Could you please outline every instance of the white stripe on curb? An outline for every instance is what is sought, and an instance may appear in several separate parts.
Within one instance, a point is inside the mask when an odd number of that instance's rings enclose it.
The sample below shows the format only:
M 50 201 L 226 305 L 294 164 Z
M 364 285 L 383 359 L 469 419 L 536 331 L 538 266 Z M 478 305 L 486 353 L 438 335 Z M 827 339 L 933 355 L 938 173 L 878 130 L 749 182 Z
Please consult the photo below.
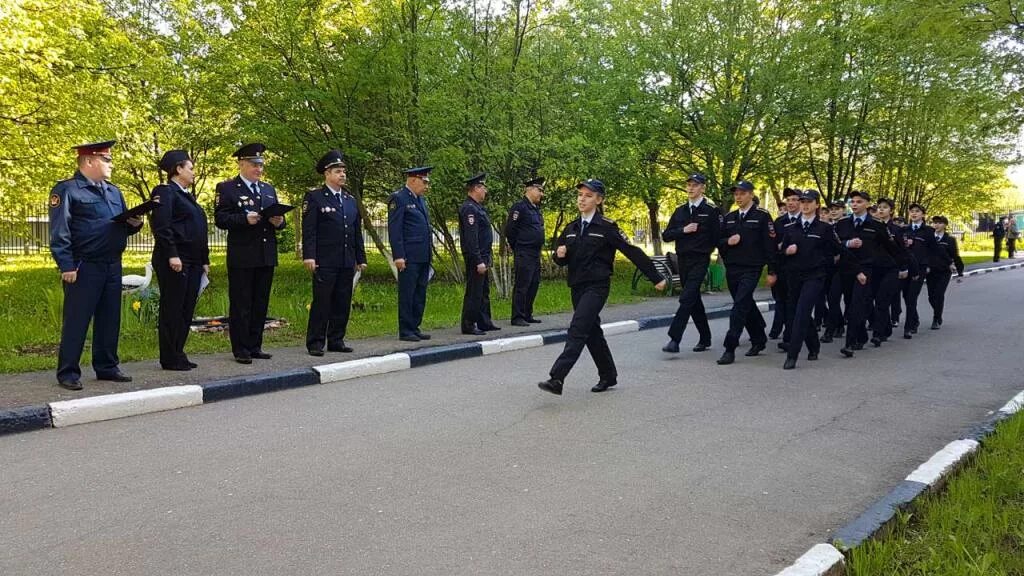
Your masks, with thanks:
M 817 544 L 790 566 L 777 574 L 776 576 L 824 576 L 838 566 L 843 566 L 844 558 L 841 552 L 830 544 Z
M 487 355 L 542 346 L 544 345 L 543 336 L 539 334 L 516 337 L 512 337 L 480 342 L 482 349 L 482 354 Z
M 1006 415 L 1012 415 L 1024 408 L 1024 391 L 1022 391 L 1001 408 L 999 412 Z
M 396 353 L 387 355 L 312 367 L 320 374 L 320 383 L 336 382 L 365 376 L 374 375 L 403 370 L 411 367 L 410 355 L 403 353 Z
M 952 442 L 939 451 L 907 477 L 906 481 L 915 481 L 932 487 L 940 479 L 957 463 L 966 456 L 975 451 L 980 445 L 977 441 L 969 439 L 963 439 Z
M 50 403 L 53 427 L 63 427 L 92 422 L 115 419 L 125 417 L 203 404 L 203 391 L 199 385 L 183 385 L 114 394 Z
M 604 334 L 606 336 L 630 332 L 639 331 L 639 323 L 634 320 L 627 320 L 629 321 L 624 321 L 602 324 L 601 327 Z

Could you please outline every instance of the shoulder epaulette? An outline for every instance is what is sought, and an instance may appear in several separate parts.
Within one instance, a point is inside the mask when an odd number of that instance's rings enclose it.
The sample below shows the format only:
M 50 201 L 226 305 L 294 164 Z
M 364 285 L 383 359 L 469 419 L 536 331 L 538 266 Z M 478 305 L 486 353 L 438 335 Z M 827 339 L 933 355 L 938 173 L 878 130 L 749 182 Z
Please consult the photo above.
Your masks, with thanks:
M 613 220 L 607 217 L 602 214 L 601 217 L 605 222 L 612 224 L 616 224 L 617 223 Z

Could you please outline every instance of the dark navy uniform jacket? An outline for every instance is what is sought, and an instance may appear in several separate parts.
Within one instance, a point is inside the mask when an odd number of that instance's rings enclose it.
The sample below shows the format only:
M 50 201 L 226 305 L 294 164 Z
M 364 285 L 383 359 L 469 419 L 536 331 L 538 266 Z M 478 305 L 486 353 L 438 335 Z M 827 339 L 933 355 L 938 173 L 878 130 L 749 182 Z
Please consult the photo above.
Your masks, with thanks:
M 802 216 L 798 212 L 794 220 L 788 212 L 784 211 L 774 220 L 775 234 L 776 234 L 775 241 L 777 246 L 781 245 L 782 239 L 786 231 L 787 227 L 795 221 L 799 221 Z M 784 271 L 788 264 L 788 260 L 780 255 L 782 254 L 777 254 L 776 267 L 777 271 Z
M 141 227 L 133 227 L 125 223 L 114 222 L 112 218 L 124 212 L 126 207 L 123 195 L 117 187 L 109 182 L 102 182 L 104 190 L 87 180 L 81 173 L 76 171 L 74 177 L 57 183 L 51 192 L 49 200 L 50 243 L 51 253 L 61 272 L 76 271 L 81 262 L 111 263 L 120 261 L 127 244 L 127 237 L 139 231 Z
M 676 209 L 662 233 L 662 239 L 667 242 L 675 241 L 677 253 L 681 258 L 687 255 L 695 255 L 708 256 L 718 246 L 722 216 L 720 210 L 703 197 L 701 202 L 692 213 L 689 201 Z M 683 228 L 690 223 L 698 223 L 698 228 L 695 232 L 687 234 L 683 232 Z
M 186 192 L 174 181 L 154 187 L 150 198 L 160 203 L 150 215 L 150 223 L 156 244 L 154 253 L 159 254 L 161 258 L 179 257 L 183 263 L 200 264 L 209 264 L 208 232 L 207 215 L 190 192 Z
M 955 266 L 958 274 L 962 275 L 964 270 L 964 264 L 960 256 L 956 239 L 946 232 L 940 239 L 936 234 L 936 241 L 938 248 L 930 261 L 930 266 L 933 270 L 948 270 L 951 264 Z
M 787 225 L 782 237 L 780 257 L 785 259 L 787 272 L 793 277 L 804 280 L 816 278 L 825 278 L 830 274 L 831 266 L 836 256 L 841 256 L 845 251 L 832 225 L 815 218 L 807 232 L 804 231 L 802 218 L 798 218 L 795 222 Z M 797 254 L 785 255 L 786 249 L 792 245 L 797 245 Z M 858 263 L 854 260 L 850 266 L 851 272 L 855 274 L 860 272 Z
M 750 205 L 742 222 L 740 220 L 740 210 L 737 209 L 725 216 L 721 229 L 721 234 L 718 247 L 727 267 L 742 268 L 760 268 L 767 265 L 770 274 L 775 270 L 776 236 L 772 219 L 770 213 Z M 737 245 L 730 246 L 727 239 L 735 234 L 739 234 L 741 238 Z
M 565 258 L 559 258 L 556 253 L 553 260 L 560 266 L 568 266 L 567 282 L 570 287 L 597 282 L 609 283 L 612 276 L 616 250 L 622 252 L 647 278 L 656 283 L 664 279 L 657 271 L 649 258 L 641 249 L 630 244 L 615 222 L 595 213 L 585 232 L 581 232 L 581 218 L 576 219 L 565 227 L 559 237 L 557 246 L 565 245 L 567 249 Z
M 904 264 L 901 268 L 907 270 L 911 277 L 919 275 L 919 266 L 917 260 L 913 257 L 913 253 L 906 247 L 906 241 L 907 233 L 905 228 L 896 224 L 890 219 L 886 224 L 897 245 L 903 254 L 902 261 Z
M 887 225 L 865 214 L 861 230 L 856 230 L 854 215 L 848 215 L 835 223 L 836 234 L 844 244 L 854 238 L 859 238 L 862 242 L 861 248 L 849 248 L 840 263 L 841 271 L 848 274 L 857 268 L 854 262 L 861 268 L 892 268 L 897 267 L 901 270 L 908 270 L 907 255 L 905 248 L 897 244 L 895 239 Z
M 913 228 L 913 222 L 904 228 L 905 241 L 910 242 L 908 250 L 911 255 L 917 264 L 918 268 L 917 274 L 926 274 L 932 260 L 937 256 L 940 249 L 936 241 L 934 228 L 926 224 L 922 223 L 915 232 Z
M 252 190 L 246 187 L 240 176 L 230 180 L 219 183 L 216 188 L 215 207 L 215 223 L 217 227 L 228 231 L 227 242 L 227 265 L 243 268 L 273 266 L 278 265 L 276 230 L 283 229 L 287 222 L 283 222 L 280 228 L 276 228 L 265 218 L 255 225 L 249 225 L 246 216 L 248 212 L 257 212 L 279 202 L 274 187 L 264 182 L 259 182 L 260 200 L 256 199 Z
M 545 242 L 544 220 L 540 208 L 525 198 L 512 206 L 506 224 L 505 233 L 508 244 L 514 251 L 535 254 L 539 254 Z
M 460 247 L 467 267 L 474 268 L 481 263 L 491 266 L 492 262 L 492 255 L 493 233 L 488 213 L 481 205 L 471 198 L 467 198 L 460 207 L 459 214 Z
M 335 268 L 352 268 L 358 264 L 366 264 L 366 257 L 361 226 L 361 219 L 355 199 L 343 190 L 340 199 L 327 186 L 318 189 L 307 192 L 302 207 L 303 216 L 302 225 L 302 245 L 303 259 L 315 259 L 318 267 Z
M 432 235 L 430 226 L 426 199 L 415 195 L 411 190 L 404 186 L 389 197 L 388 206 L 388 227 L 393 259 L 404 259 L 408 262 L 417 263 L 427 263 L 431 261 L 432 253 Z

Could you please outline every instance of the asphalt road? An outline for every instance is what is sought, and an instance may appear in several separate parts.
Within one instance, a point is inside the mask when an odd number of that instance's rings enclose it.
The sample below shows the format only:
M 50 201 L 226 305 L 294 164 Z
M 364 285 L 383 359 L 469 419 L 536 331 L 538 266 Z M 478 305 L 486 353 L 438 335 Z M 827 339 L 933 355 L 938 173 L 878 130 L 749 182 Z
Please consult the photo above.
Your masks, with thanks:
M 701 354 L 663 355 L 661 329 L 611 337 L 620 373 L 620 387 L 602 395 L 588 392 L 597 376 L 586 354 L 568 380 L 565 397 L 553 397 L 535 388 L 560 350 L 557 345 L 114 421 L 0 437 L 0 574 L 314 575 L 768 575 L 776 572 L 863 510 L 938 449 L 1024 388 L 1020 357 L 1024 270 L 975 277 L 950 287 L 944 328 L 841 359 L 837 344 L 825 345 L 820 362 L 802 361 L 796 371 L 782 372 L 783 355 L 774 353 L 725 367 L 715 365 L 725 322 L 712 322 L 717 348 Z

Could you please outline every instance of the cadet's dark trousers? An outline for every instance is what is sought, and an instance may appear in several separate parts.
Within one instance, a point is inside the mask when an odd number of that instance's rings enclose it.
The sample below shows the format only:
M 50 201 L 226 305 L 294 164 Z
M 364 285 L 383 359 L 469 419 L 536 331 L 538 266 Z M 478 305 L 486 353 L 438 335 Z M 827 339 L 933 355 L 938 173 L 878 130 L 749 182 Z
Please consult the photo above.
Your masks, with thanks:
M 515 280 L 512 307 L 511 321 L 533 319 L 533 306 L 539 287 L 541 271 L 540 251 L 535 252 L 519 250 L 515 252 L 514 261 L 514 274 Z
M 475 265 L 465 267 L 466 280 L 461 319 L 461 326 L 463 331 L 472 331 L 475 327 L 482 330 L 494 326 L 491 315 L 491 309 L 489 297 L 490 277 L 489 271 L 482 275 L 478 273 Z
M 710 259 L 710 255 L 680 255 L 680 270 L 681 292 L 679 299 L 679 306 L 669 329 L 668 334 L 672 340 L 679 342 L 691 317 L 699 334 L 699 342 L 711 345 L 711 333 L 706 314 L 701 298 L 700 288 L 707 274 Z
M 898 270 L 891 268 L 879 268 L 874 270 L 869 283 L 874 305 L 874 310 L 871 323 L 873 337 L 885 339 L 892 335 L 892 326 L 890 313 L 892 304 L 898 295 L 899 285 Z
M 1000 260 L 1002 248 L 1003 238 L 994 238 L 994 262 L 999 262 Z
M 600 379 L 609 382 L 617 382 L 617 371 L 609 348 L 602 329 L 599 314 L 606 302 L 609 292 L 609 285 L 606 281 L 570 287 L 574 311 L 568 331 L 565 347 L 550 370 L 551 378 L 564 381 L 586 346 L 597 368 Z
M 153 265 L 159 284 L 160 292 L 160 306 L 158 323 L 159 329 L 158 333 L 161 365 L 166 368 L 186 365 L 189 361 L 184 349 L 189 332 L 196 305 L 203 268 L 201 264 L 183 262 L 181 272 L 176 272 L 171 269 L 167 258 L 161 254 L 154 254 Z
M 274 272 L 274 266 L 266 266 L 246 268 L 228 266 L 229 290 L 229 331 L 234 357 L 245 358 L 262 351 L 263 333 L 266 320 Z
M 862 285 L 856 278 L 856 274 L 841 274 L 841 280 L 844 285 L 844 292 L 848 285 L 849 295 L 846 299 L 846 311 L 847 327 L 845 343 L 847 347 L 857 344 L 865 344 L 868 340 L 866 325 L 870 310 L 871 295 L 870 291 L 872 272 L 869 268 L 862 271 L 867 276 L 868 282 Z
M 909 277 L 903 294 L 906 311 L 906 315 L 904 325 L 904 331 L 917 330 L 920 324 L 918 308 L 918 299 L 923 287 L 926 277 L 922 275 L 915 279 Z
M 724 348 L 732 352 L 739 344 L 739 340 L 743 330 L 747 330 L 751 344 L 759 344 L 763 345 L 768 341 L 765 332 L 765 322 L 756 304 L 754 296 L 760 277 L 761 267 L 732 267 L 726 266 L 726 281 L 734 303 L 729 318 L 729 328 L 724 341 Z
M 826 324 L 828 316 L 828 291 L 831 275 L 829 272 L 823 279 L 823 286 L 820 292 L 818 301 L 815 305 L 814 310 L 814 323 L 817 329 Z
M 938 321 L 941 325 L 943 318 L 945 294 L 952 275 L 950 271 L 947 270 L 941 269 L 932 269 L 927 276 L 927 285 L 928 299 L 933 311 L 933 320 Z
M 848 293 L 852 290 L 852 286 L 845 286 L 849 283 L 844 281 L 844 276 L 835 271 L 827 287 L 828 311 L 826 326 L 826 332 L 830 335 L 838 334 L 844 324 L 844 317 L 842 301 L 845 294 L 848 303 L 851 295 Z M 846 275 L 846 280 L 856 281 L 853 276 Z
M 788 343 L 790 334 L 790 328 L 786 325 L 787 313 L 786 309 L 788 298 L 788 280 L 787 273 L 783 270 L 778 270 L 776 282 L 771 288 L 772 296 L 775 303 L 775 310 L 772 325 L 769 333 L 775 337 L 783 335 L 783 341 Z
M 89 325 L 93 321 L 92 365 L 97 377 L 110 377 L 118 371 L 119 359 L 117 353 L 121 313 L 121 290 L 122 270 L 120 262 L 105 263 L 93 262 L 82 262 L 79 267 L 76 283 L 63 283 L 64 297 L 62 333 L 58 357 L 57 381 L 79 380 L 81 376 L 80 361 Z
M 350 315 L 353 289 L 354 267 L 317 267 L 312 276 L 312 293 L 313 297 L 307 326 L 306 343 L 307 350 L 319 351 L 324 349 L 325 339 L 328 348 L 342 347 Z
M 890 320 L 893 322 L 898 322 L 903 311 L 902 306 L 902 295 L 904 295 L 910 280 L 909 277 L 902 279 L 897 278 L 897 286 L 891 302 L 890 313 Z
M 816 354 L 820 351 L 820 344 L 817 332 L 812 325 L 812 313 L 824 289 L 824 277 L 802 278 L 794 274 L 790 277 L 789 292 L 789 301 L 786 309 L 791 311 L 788 321 L 793 327 L 791 338 L 787 351 L 787 356 L 794 359 L 798 358 L 802 345 L 806 344 L 808 352 Z
M 419 333 L 425 309 L 427 288 L 430 266 L 430 262 L 407 262 L 405 270 L 398 273 L 399 286 L 398 313 L 399 336 L 411 336 Z

